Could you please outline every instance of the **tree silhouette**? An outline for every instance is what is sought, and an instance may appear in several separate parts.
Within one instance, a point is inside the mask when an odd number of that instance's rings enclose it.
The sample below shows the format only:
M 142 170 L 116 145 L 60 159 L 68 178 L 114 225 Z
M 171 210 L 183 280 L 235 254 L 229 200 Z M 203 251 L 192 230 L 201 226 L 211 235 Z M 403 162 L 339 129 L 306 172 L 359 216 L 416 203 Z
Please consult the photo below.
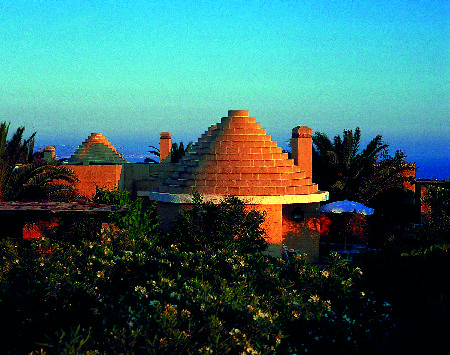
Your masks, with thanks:
M 181 158 L 186 154 L 193 145 L 192 141 L 188 143 L 188 144 L 185 149 L 182 140 L 179 144 L 175 143 L 172 144 L 171 153 L 170 155 L 171 159 L 171 163 L 178 163 Z M 148 146 L 153 149 L 149 151 L 149 152 L 158 157 L 160 157 L 160 150 L 156 147 L 152 146 Z M 146 158 L 143 162 L 150 163 L 159 163 L 154 159 L 150 158 Z
M 329 191 L 331 200 L 349 199 L 368 204 L 381 193 L 394 188 L 403 188 L 403 183 L 407 179 L 404 174 L 411 167 L 405 162 L 406 155 L 398 150 L 393 157 L 389 155 L 388 144 L 383 142 L 381 134 L 374 137 L 364 149 L 360 152 L 361 131 L 358 126 L 354 132 L 350 130 L 344 130 L 343 135 L 336 135 L 332 141 L 325 133 L 316 132 L 313 138 L 313 175 L 320 188 Z
M 189 150 L 193 145 L 193 142 L 189 142 L 185 149 L 182 140 L 178 146 L 177 142 L 172 144 L 171 155 L 171 162 L 173 163 L 177 163 Z
M 0 125 L 0 200 L 18 201 L 21 200 L 68 200 L 79 198 L 73 185 L 77 179 L 73 171 L 67 167 L 57 165 L 56 162 L 44 160 L 37 153 L 33 153 L 35 132 L 27 139 L 23 139 L 25 127 L 19 127 L 13 134 L 10 140 L 7 139 L 9 131 L 10 123 L 2 122 Z

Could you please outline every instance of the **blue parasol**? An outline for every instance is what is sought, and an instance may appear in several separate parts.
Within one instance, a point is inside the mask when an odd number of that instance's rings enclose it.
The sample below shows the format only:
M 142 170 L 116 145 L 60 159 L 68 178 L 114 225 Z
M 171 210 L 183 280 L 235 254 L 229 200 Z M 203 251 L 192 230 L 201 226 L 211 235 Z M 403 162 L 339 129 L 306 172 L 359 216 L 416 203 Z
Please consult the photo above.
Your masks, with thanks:
M 318 211 L 325 213 L 331 213 L 348 215 L 352 214 L 371 215 L 374 213 L 374 209 L 373 209 L 355 201 L 343 200 L 342 201 L 338 201 L 327 204 L 322 206 L 318 208 Z M 349 226 L 349 218 L 346 217 L 345 225 L 344 238 L 344 244 L 345 252 L 347 249 L 347 230 Z
M 319 211 L 325 213 L 349 214 L 355 214 L 370 215 L 374 213 L 374 209 L 368 207 L 360 203 L 354 201 L 345 200 L 341 201 L 338 201 L 327 204 L 318 208 Z

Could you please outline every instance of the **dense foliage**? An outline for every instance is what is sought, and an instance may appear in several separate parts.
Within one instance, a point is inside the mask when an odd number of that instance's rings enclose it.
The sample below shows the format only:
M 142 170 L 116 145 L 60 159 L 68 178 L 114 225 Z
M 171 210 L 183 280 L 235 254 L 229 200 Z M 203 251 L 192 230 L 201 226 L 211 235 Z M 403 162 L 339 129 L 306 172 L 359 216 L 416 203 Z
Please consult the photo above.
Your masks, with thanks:
M 181 158 L 188 152 L 193 145 L 192 141 L 188 143 L 186 147 L 184 147 L 184 143 L 181 141 L 179 144 L 175 142 L 176 143 L 172 143 L 170 155 L 170 162 L 173 163 L 178 163 Z M 157 147 L 151 146 L 150 145 L 151 150 L 149 152 L 154 155 L 158 157 L 160 157 L 160 151 Z M 147 158 L 143 161 L 146 163 L 157 163 L 159 162 L 154 159 L 150 158 Z
M 363 272 L 333 255 L 328 264 L 320 267 L 310 265 L 306 256 L 297 256 L 288 263 L 253 251 L 261 248 L 260 231 L 261 216 L 246 211 L 238 200 L 230 198 L 216 207 L 197 200 L 195 208 L 178 219 L 177 234 L 162 237 L 156 230 L 154 213 L 146 216 L 147 233 L 138 228 L 104 229 L 102 233 L 95 229 L 84 228 L 82 235 L 71 239 L 55 236 L 34 241 L 4 240 L 0 242 L 0 312 L 8 327 L 1 334 L 2 347 L 7 354 L 29 352 L 59 354 L 92 353 L 206 354 L 215 353 L 245 354 L 290 353 L 348 353 L 360 351 L 371 354 L 381 347 L 391 329 L 390 304 L 377 302 L 367 291 L 358 286 Z M 133 225 L 131 216 L 154 211 L 154 206 L 138 210 L 126 208 L 129 204 L 124 196 L 115 196 L 103 191 L 99 193 L 98 199 L 117 198 L 116 202 L 127 202 L 121 216 L 123 227 Z M 215 243 L 210 221 L 220 223 L 214 227 L 222 242 Z M 187 242 L 181 241 L 186 231 Z M 138 216 L 137 223 L 145 222 Z M 249 223 L 241 227 L 238 222 Z
M 201 194 L 195 193 L 193 197 L 193 204 L 192 208 L 187 210 L 180 216 L 167 236 L 162 236 L 159 243 L 162 246 L 167 247 L 175 242 L 182 251 L 217 249 L 227 248 L 235 250 L 241 253 L 251 253 L 264 250 L 268 247 L 264 237 L 264 231 L 260 227 L 264 220 L 264 215 L 255 210 L 246 210 L 243 202 L 235 197 L 229 196 L 224 200 L 220 204 L 216 205 L 211 202 L 203 202 Z
M 440 186 L 430 186 L 426 195 L 423 199 L 423 201 L 427 207 L 428 218 L 424 226 L 425 231 L 428 235 L 432 234 L 431 239 L 430 237 L 432 243 L 450 243 L 450 181 L 447 181 Z
M 185 148 L 183 142 L 180 142 L 178 145 L 176 142 L 172 144 L 171 155 L 171 163 L 178 163 L 185 154 L 190 150 L 193 145 L 193 142 L 189 142 Z
M 391 247 L 396 248 L 405 255 L 417 255 L 436 254 L 446 253 L 450 246 L 450 181 L 445 181 L 440 184 L 434 186 L 432 185 L 427 187 L 427 194 L 421 199 L 426 208 L 426 213 L 424 217 L 425 221 L 421 225 L 417 226 L 411 231 L 405 235 L 401 235 L 393 239 Z
M 80 199 L 73 185 L 76 181 L 76 177 L 73 171 L 66 167 L 58 165 L 54 162 L 46 161 L 33 152 L 35 132 L 27 139 L 23 138 L 25 127 L 20 127 L 14 132 L 8 141 L 8 136 L 10 124 L 1 121 L 0 126 L 0 200 L 16 201 L 29 200 L 35 201 L 50 200 L 62 201 Z
M 359 127 L 354 130 L 344 130 L 342 137 L 338 134 L 332 140 L 324 133 L 316 132 L 313 138 L 313 178 L 320 188 L 330 192 L 330 199 L 334 201 L 346 199 L 353 200 L 367 204 L 380 194 L 393 188 L 401 188 L 405 178 L 402 174 L 410 168 L 405 160 L 406 156 L 403 152 L 397 151 L 393 157 L 388 154 L 388 144 L 382 140 L 382 136 L 378 135 L 370 141 L 364 149 L 360 151 L 361 132 Z
M 141 198 L 131 200 L 128 191 L 122 191 L 117 189 L 113 190 L 103 189 L 96 186 L 96 192 L 92 201 L 102 204 L 114 205 L 122 212 L 110 214 L 108 221 L 116 228 L 118 228 L 123 231 L 126 231 L 136 238 L 147 236 L 147 237 L 156 236 L 157 227 L 156 218 L 156 209 L 154 205 L 145 205 Z

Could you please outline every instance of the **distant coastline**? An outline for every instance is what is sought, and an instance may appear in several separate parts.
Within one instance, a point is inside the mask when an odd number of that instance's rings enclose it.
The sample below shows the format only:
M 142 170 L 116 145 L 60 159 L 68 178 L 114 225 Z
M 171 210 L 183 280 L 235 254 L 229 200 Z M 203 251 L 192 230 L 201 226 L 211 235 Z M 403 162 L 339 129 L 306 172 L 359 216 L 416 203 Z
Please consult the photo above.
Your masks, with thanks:
M 418 168 L 416 171 L 416 179 L 427 179 L 450 180 L 450 160 L 444 156 L 437 156 L 427 155 L 429 156 L 408 157 L 408 161 L 415 163 Z M 119 153 L 128 161 L 133 163 L 144 162 L 145 158 L 155 158 L 155 156 L 147 152 L 143 152 L 137 151 L 131 148 L 121 147 L 116 147 Z M 67 159 L 75 152 L 79 145 L 54 145 L 55 147 L 57 159 Z M 35 150 L 43 150 L 44 146 L 40 146 Z

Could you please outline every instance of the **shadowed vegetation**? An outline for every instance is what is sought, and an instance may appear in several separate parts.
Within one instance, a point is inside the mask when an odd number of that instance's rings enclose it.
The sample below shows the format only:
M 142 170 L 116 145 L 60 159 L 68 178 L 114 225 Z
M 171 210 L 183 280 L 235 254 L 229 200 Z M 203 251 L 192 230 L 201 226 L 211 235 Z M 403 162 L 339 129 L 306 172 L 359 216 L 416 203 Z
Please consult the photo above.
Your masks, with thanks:
M 0 200 L 15 201 L 33 200 L 34 201 L 49 200 L 64 201 L 78 199 L 81 197 L 77 195 L 73 185 L 77 180 L 73 171 L 66 167 L 57 165 L 56 162 L 43 160 L 38 153 L 33 153 L 36 132 L 26 139 L 23 138 L 25 127 L 20 127 L 13 133 L 12 137 L 8 140 L 8 136 L 10 124 L 3 121 L 0 125 Z

